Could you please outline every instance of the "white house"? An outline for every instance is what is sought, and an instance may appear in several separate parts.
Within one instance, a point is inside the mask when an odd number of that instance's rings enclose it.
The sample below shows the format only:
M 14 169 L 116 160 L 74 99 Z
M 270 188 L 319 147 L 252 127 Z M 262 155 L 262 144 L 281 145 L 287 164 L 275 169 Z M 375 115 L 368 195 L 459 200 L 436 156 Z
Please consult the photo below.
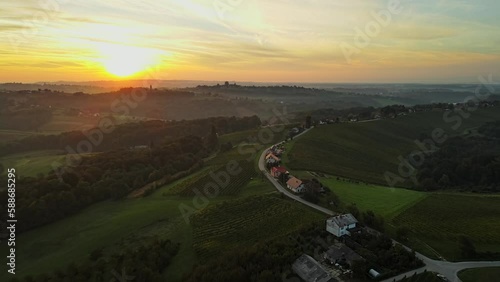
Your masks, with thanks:
M 299 193 L 304 192 L 305 188 L 303 183 L 302 182 L 302 181 L 295 177 L 291 176 L 287 182 L 287 188 L 291 190 L 295 193 Z
M 351 214 L 343 214 L 345 215 L 340 215 L 327 219 L 326 224 L 326 230 L 330 233 L 338 237 L 340 237 L 344 235 L 350 235 L 349 229 L 350 230 L 357 227 L 356 226 L 358 222 L 356 218 Z

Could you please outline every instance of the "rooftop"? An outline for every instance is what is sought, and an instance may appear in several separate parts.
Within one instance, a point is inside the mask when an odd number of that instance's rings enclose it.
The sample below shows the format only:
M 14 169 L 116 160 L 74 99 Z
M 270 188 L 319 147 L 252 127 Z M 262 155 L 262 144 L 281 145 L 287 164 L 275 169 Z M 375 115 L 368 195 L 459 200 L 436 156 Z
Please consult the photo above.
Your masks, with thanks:
M 349 213 L 350 214 L 337 215 L 339 216 L 332 217 L 327 220 L 328 223 L 334 223 L 339 226 L 344 226 L 353 224 L 358 222 L 356 218 L 351 214 Z
M 292 268 L 301 278 L 307 282 L 321 282 L 334 281 L 328 274 L 321 266 L 318 262 L 311 257 L 305 254 L 303 254 L 293 263 Z
M 342 244 L 335 244 L 328 249 L 325 254 L 326 254 L 326 258 L 335 263 L 338 259 L 339 260 L 345 259 L 349 264 L 356 260 L 363 260 L 363 258 L 346 245 Z
M 302 183 L 302 181 L 301 180 L 297 178 L 292 176 L 287 182 L 287 185 L 291 187 L 291 188 L 295 188 L 299 187 Z
M 273 167 L 272 170 L 275 171 L 283 173 L 286 173 L 287 171 L 287 169 L 286 168 L 282 166 L 277 166 L 279 167 Z

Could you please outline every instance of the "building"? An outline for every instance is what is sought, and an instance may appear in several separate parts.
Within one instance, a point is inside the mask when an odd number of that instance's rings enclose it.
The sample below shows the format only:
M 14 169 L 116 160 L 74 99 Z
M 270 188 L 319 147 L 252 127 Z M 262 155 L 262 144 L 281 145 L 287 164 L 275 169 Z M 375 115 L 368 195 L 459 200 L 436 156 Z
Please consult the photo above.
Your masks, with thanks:
M 285 174 L 288 173 L 288 172 L 285 167 L 279 166 L 277 167 L 272 167 L 271 170 L 271 177 L 272 175 L 275 179 L 276 178 L 280 177 L 281 174 Z
M 292 265 L 293 271 L 305 281 L 308 282 L 330 282 L 335 281 L 325 270 L 318 262 L 311 257 L 303 253 Z
M 356 228 L 358 222 L 356 218 L 351 214 L 346 214 L 342 215 L 339 215 L 331 218 L 326 221 L 326 230 L 330 233 L 338 237 L 340 237 L 344 235 L 350 235 L 350 231 L 351 231 Z
M 275 155 L 271 152 L 272 153 L 268 153 L 265 158 L 267 163 L 278 163 L 282 160 L 280 158 Z
M 300 193 L 304 191 L 305 189 L 304 185 L 302 181 L 295 177 L 291 176 L 287 182 L 286 181 L 287 187 L 287 188 L 294 192 L 295 193 Z
M 339 264 L 343 266 L 347 265 L 351 266 L 354 261 L 359 260 L 365 260 L 350 248 L 344 244 L 339 243 L 332 246 L 324 253 L 324 259 L 332 264 Z

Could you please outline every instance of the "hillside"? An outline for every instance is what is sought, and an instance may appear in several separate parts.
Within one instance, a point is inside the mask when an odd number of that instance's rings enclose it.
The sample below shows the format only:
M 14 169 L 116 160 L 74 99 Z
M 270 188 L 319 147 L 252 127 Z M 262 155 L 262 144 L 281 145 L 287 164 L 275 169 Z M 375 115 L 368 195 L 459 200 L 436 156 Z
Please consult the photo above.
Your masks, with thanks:
M 480 109 L 470 114 L 470 118 L 461 120 L 461 125 L 455 130 L 456 121 L 448 122 L 443 118 L 444 112 L 438 111 L 419 112 L 393 119 L 376 120 L 371 122 L 345 123 L 319 126 L 302 138 L 298 139 L 289 153 L 290 168 L 294 170 L 308 170 L 319 171 L 334 175 L 361 180 L 367 182 L 391 186 L 410 187 L 417 186 L 408 178 L 400 182 L 386 181 L 386 172 L 392 173 L 393 177 L 398 175 L 398 167 L 403 157 L 419 149 L 415 141 L 420 139 L 425 140 L 430 137 L 434 129 L 441 129 L 451 136 L 460 135 L 469 130 L 480 126 L 485 123 L 500 119 L 500 112 L 497 107 Z M 450 113 L 450 118 L 456 118 L 460 116 L 456 113 Z

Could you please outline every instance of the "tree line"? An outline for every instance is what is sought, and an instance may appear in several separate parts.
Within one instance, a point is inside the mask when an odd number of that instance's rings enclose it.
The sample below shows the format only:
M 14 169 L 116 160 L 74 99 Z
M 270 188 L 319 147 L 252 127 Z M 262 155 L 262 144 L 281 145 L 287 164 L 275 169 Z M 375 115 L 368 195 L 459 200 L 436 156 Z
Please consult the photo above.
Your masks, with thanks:
M 65 268 L 57 270 L 51 273 L 45 273 L 34 276 L 30 275 L 26 276 L 22 279 L 16 278 L 9 280 L 12 282 L 17 282 L 21 281 L 26 282 L 67 281 L 77 282 L 96 281 L 116 281 L 159 282 L 165 281 L 162 273 L 171 262 L 172 258 L 179 252 L 179 244 L 174 243 L 169 240 L 156 239 L 151 242 L 144 244 L 134 249 L 130 248 L 105 256 L 98 250 L 91 253 L 89 259 L 83 263 L 79 264 L 71 263 Z
M 500 191 L 500 145 L 500 121 L 487 123 L 478 128 L 476 133 L 463 136 L 459 136 L 453 137 L 443 143 L 439 150 L 426 158 L 417 175 L 419 180 L 420 188 L 427 190 L 450 189 L 481 192 L 496 192 Z
M 200 137 L 204 137 L 212 132 L 212 126 L 215 126 L 215 130 L 218 135 L 237 131 L 241 131 L 255 128 L 261 125 L 260 119 L 256 116 L 239 118 L 234 117 L 217 117 L 194 120 L 168 121 L 157 120 L 145 121 L 116 125 L 111 133 L 103 133 L 102 129 L 96 128 L 85 131 L 76 131 L 66 132 L 56 135 L 33 135 L 17 141 L 13 141 L 0 146 L 0 156 L 34 150 L 65 150 L 67 146 L 76 150 L 78 144 L 82 141 L 94 140 L 92 150 L 96 152 L 143 145 L 155 144 L 176 139 L 183 136 L 187 136 L 191 135 Z
M 191 172 L 202 165 L 202 159 L 209 155 L 210 151 L 205 147 L 203 138 L 194 136 L 188 136 L 144 150 L 135 150 L 119 149 L 89 156 L 83 156 L 81 162 L 73 167 L 65 167 L 51 172 L 46 176 L 35 178 L 28 177 L 16 180 L 16 200 L 17 216 L 19 220 L 18 232 L 25 231 L 60 219 L 75 213 L 92 204 L 101 201 L 110 199 L 114 200 L 122 198 L 134 190 L 142 187 L 147 184 L 165 177 L 171 177 L 179 172 Z M 1 206 L 7 202 L 7 191 L 0 191 Z M 7 211 L 6 207 L 2 206 L 2 210 Z

